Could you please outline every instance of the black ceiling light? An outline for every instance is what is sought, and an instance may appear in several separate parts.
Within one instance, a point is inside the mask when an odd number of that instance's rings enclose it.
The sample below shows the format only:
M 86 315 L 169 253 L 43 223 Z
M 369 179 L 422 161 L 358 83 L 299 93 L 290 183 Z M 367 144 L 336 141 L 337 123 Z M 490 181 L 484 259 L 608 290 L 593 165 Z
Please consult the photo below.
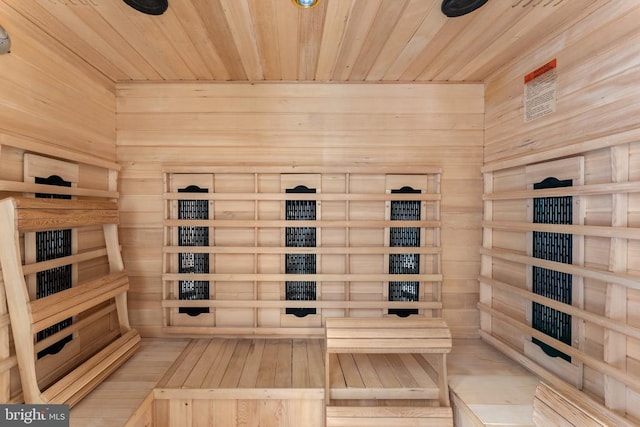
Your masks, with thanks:
M 168 0 L 124 0 L 125 3 L 140 12 L 151 15 L 161 15 L 167 10 L 168 6 Z
M 448 17 L 456 17 L 460 16 L 465 15 L 474 11 L 484 5 L 488 0 L 443 0 L 441 7 L 442 12 Z

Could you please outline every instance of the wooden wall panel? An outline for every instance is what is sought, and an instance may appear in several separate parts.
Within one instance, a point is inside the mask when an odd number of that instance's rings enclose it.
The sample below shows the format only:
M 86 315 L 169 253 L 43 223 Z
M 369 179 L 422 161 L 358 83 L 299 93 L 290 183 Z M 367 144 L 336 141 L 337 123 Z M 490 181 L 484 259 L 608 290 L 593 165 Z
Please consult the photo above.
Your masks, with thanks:
M 17 140 L 22 141 L 23 148 L 32 149 L 29 143 L 40 144 L 51 149 L 48 154 L 72 152 L 111 161 L 115 160 L 115 103 L 114 84 L 85 61 L 10 7 L 3 1 L 0 5 L 3 26 L 8 32 L 12 40 L 12 50 L 10 54 L 0 56 L 0 67 L 3 71 L 3 77 L 0 81 L 0 89 L 3 99 L 0 109 L 0 143 L 10 145 Z
M 288 84 L 186 83 L 160 84 L 148 83 L 121 83 L 117 85 L 118 161 L 124 166 L 121 174 L 123 253 L 132 275 L 130 292 L 132 317 L 137 329 L 147 336 L 160 336 L 161 319 L 160 297 L 162 218 L 162 164 L 189 162 L 212 165 L 240 165 L 275 166 L 308 165 L 331 166 L 364 164 L 394 167 L 409 164 L 425 164 L 442 167 L 442 244 L 445 281 L 443 285 L 444 314 L 457 337 L 477 337 L 478 317 L 475 307 L 478 291 L 475 279 L 479 270 L 479 254 L 469 249 L 480 242 L 482 136 L 483 132 L 483 86 L 475 84 L 349 84 Z M 142 260 L 136 254 L 145 254 Z
M 9 32 L 12 42 L 11 53 L 0 56 L 2 102 L 0 102 L 0 180 L 5 191 L 0 190 L 0 198 L 16 194 L 14 184 L 23 182 L 25 153 L 35 153 L 66 160 L 79 164 L 78 187 L 103 191 L 115 190 L 115 177 L 108 169 L 117 170 L 115 146 L 115 84 L 80 57 L 12 8 L 4 1 L 0 1 L 1 24 Z M 8 318 L 3 318 L 0 334 L 0 363 L 11 370 L 0 372 L 0 402 L 7 402 L 20 391 L 20 383 L 13 352 L 8 331 Z M 107 268 L 105 259 L 99 259 L 81 264 L 78 272 L 80 280 L 102 274 Z M 63 355 L 49 356 L 42 366 L 61 367 L 80 352 L 76 345 Z M 99 240 L 94 232 L 90 231 L 79 237 L 79 250 L 93 248 Z M 92 351 L 95 346 L 90 342 L 89 335 L 104 335 L 103 331 L 86 331 L 83 351 Z M 4 291 L 0 288 L 0 313 L 5 313 Z
M 599 272 L 612 272 L 631 279 L 627 287 L 595 277 L 585 277 L 581 301 L 574 301 L 574 307 L 581 307 L 586 313 L 619 322 L 623 329 L 628 325 L 638 326 L 637 317 L 632 314 L 637 305 L 637 266 L 640 260 L 637 237 L 619 238 L 613 235 L 615 227 L 638 227 L 638 193 L 616 189 L 615 185 L 638 180 L 638 142 L 640 138 L 637 119 L 640 109 L 640 95 L 633 82 L 640 78 L 640 30 L 637 25 L 640 15 L 640 4 L 629 2 L 601 9 L 572 26 L 560 37 L 549 39 L 502 66 L 487 79 L 485 89 L 486 127 L 483 171 L 491 182 L 489 193 L 512 193 L 526 189 L 524 167 L 571 156 L 584 156 L 584 185 L 603 186 L 605 191 L 580 197 L 580 213 L 586 226 L 610 227 L 612 234 L 592 235 L 587 231 L 584 240 L 584 268 Z M 573 346 L 583 354 L 576 353 L 584 363 L 583 370 L 579 365 L 577 383 L 582 385 L 587 393 L 598 397 L 608 407 L 633 418 L 640 417 L 636 404 L 640 390 L 636 341 L 599 323 L 587 320 L 576 325 L 577 331 Z M 526 122 L 523 117 L 524 76 L 552 59 L 557 59 L 557 104 L 554 113 Z M 508 221 L 527 222 L 525 197 L 492 198 L 485 195 L 490 210 L 485 219 L 493 221 L 485 230 L 492 235 L 491 248 L 526 255 L 528 239 L 510 240 L 510 226 L 495 228 Z M 483 323 L 482 335 L 489 334 L 525 353 L 531 333 L 522 327 L 512 328 L 503 320 L 511 318 L 521 320 L 517 307 L 509 305 L 514 297 L 506 297 L 494 287 L 480 300 L 492 302 L 492 311 L 481 306 L 495 321 Z M 494 259 L 493 268 L 487 270 L 496 280 L 522 289 L 526 281 L 525 264 Z M 551 375 L 552 364 L 543 364 L 538 371 L 541 376 Z

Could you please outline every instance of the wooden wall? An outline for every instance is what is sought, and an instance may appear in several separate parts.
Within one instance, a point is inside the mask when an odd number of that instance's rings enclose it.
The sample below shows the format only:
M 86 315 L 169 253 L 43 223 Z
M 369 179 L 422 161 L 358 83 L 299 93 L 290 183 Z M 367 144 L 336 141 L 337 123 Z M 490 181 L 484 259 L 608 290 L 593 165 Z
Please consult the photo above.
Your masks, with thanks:
M 532 333 L 521 326 L 527 324 L 530 299 L 523 291 L 527 290 L 526 265 L 532 261 L 519 257 L 527 254 L 527 231 L 512 224 L 527 221 L 527 197 L 513 196 L 527 188 L 527 172 L 540 163 L 578 156 L 582 162 L 584 185 L 591 192 L 579 194 L 579 222 L 587 228 L 576 227 L 574 237 L 585 243 L 581 247 L 583 260 L 575 277 L 582 277 L 583 288 L 574 305 L 585 312 L 577 312 L 574 339 L 576 377 L 568 380 L 617 411 L 639 418 L 640 382 L 638 339 L 638 309 L 640 278 L 640 245 L 637 228 L 640 224 L 640 198 L 638 194 L 640 174 L 640 94 L 637 83 L 640 78 L 640 5 L 636 2 L 618 2 L 587 17 L 557 38 L 542 40 L 540 45 L 495 72 L 486 82 L 486 127 L 483 171 L 485 175 L 484 244 L 482 265 L 481 308 L 482 336 L 547 377 L 555 363 L 524 355 Z M 557 62 L 557 107 L 554 113 L 525 123 L 523 119 L 524 76 L 554 58 Z M 566 173 L 561 162 L 546 167 L 550 175 Z M 508 192 L 512 200 L 500 199 Z
M 24 153 L 34 153 L 78 164 L 77 187 L 102 191 L 114 190 L 117 177 L 113 172 L 117 170 L 115 147 L 115 85 L 81 58 L 39 28 L 27 17 L 18 13 L 4 2 L 0 1 L 1 25 L 9 32 L 12 42 L 11 53 L 0 56 L 0 95 L 0 197 L 22 193 L 26 188 L 20 186 L 25 176 Z M 19 389 L 19 380 L 9 337 L 9 326 L 3 291 L 0 291 L 0 402 L 7 402 Z M 94 265 L 79 272 L 80 278 L 89 276 L 102 267 Z M 81 241 L 80 247 L 92 247 L 93 236 Z M 60 365 L 60 360 L 51 363 Z M 118 196 L 114 191 L 110 196 Z
M 442 248 L 444 313 L 456 337 L 477 337 L 478 317 L 475 305 L 479 296 L 476 278 L 479 268 L 478 246 L 480 242 L 482 137 L 483 133 L 483 86 L 476 84 L 344 84 L 134 83 L 120 83 L 117 87 L 118 162 L 122 165 L 120 188 L 122 216 L 121 239 L 125 261 L 131 276 L 130 308 L 132 323 L 145 336 L 161 335 L 161 288 L 163 231 L 162 164 L 188 162 L 221 166 L 364 165 L 396 166 L 425 164 L 442 167 Z

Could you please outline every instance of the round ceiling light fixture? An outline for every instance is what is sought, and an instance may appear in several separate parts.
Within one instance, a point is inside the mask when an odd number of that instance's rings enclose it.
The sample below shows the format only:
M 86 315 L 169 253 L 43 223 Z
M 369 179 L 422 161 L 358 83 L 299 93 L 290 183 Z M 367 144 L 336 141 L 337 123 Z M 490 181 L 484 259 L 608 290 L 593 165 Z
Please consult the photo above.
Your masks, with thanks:
M 474 11 L 484 5 L 488 0 L 442 0 L 441 11 L 448 17 L 457 17 L 465 15 L 470 13 Z
M 161 15 L 167 10 L 168 6 L 168 0 L 123 0 L 126 4 L 140 12 L 151 15 Z
M 293 4 L 299 7 L 306 9 L 312 8 L 316 6 L 320 3 L 320 0 L 291 0 Z

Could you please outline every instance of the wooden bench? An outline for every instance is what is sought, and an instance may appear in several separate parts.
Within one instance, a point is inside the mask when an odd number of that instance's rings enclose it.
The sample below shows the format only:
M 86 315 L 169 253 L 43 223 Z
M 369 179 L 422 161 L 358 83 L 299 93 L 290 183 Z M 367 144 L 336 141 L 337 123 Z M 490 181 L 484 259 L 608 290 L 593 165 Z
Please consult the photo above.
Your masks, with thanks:
M 325 393 L 327 426 L 360 425 L 364 426 L 397 425 L 453 425 L 452 411 L 450 407 L 446 368 L 446 354 L 451 351 L 452 342 L 449 328 L 442 318 L 407 318 L 385 317 L 381 318 L 326 318 Z M 410 400 L 431 401 L 431 405 L 404 405 Z M 339 369 L 343 370 L 344 388 L 336 386 L 343 380 L 335 372 Z M 371 403 L 378 400 L 386 400 L 384 408 Z M 355 400 L 364 400 L 364 406 L 350 404 Z M 356 370 L 360 374 L 351 380 L 345 377 L 354 376 Z M 346 405 L 338 404 L 338 400 L 346 401 Z M 403 402 L 396 406 L 393 401 Z M 386 382 L 382 375 L 390 378 Z M 367 358 L 363 355 L 374 355 Z
M 590 398 L 579 390 L 568 387 L 561 392 L 542 382 L 536 388 L 533 405 L 533 422 L 539 426 L 548 426 L 553 425 L 557 426 L 596 427 L 614 426 L 619 427 L 630 427 L 638 424 L 617 414 Z
M 8 198 L 0 201 L 0 260 L 21 382 L 24 401 L 28 403 L 56 403 L 74 405 L 131 356 L 139 346 L 140 338 L 137 332 L 130 327 L 127 310 L 128 279 L 121 257 L 117 231 L 119 217 L 116 203 L 105 201 L 89 201 L 25 198 Z M 117 313 L 119 336 L 82 363 L 42 391 L 39 386 L 37 376 L 35 334 L 63 320 L 89 311 L 93 314 L 109 312 L 102 307 L 111 300 Z M 86 227 L 102 226 L 105 243 L 103 250 L 97 249 L 88 254 L 75 255 L 23 266 L 21 255 L 21 233 Z M 110 272 L 106 275 L 59 292 L 31 301 L 24 276 L 57 266 L 75 263 L 107 254 Z M 64 329 L 59 334 L 64 335 L 70 333 Z

